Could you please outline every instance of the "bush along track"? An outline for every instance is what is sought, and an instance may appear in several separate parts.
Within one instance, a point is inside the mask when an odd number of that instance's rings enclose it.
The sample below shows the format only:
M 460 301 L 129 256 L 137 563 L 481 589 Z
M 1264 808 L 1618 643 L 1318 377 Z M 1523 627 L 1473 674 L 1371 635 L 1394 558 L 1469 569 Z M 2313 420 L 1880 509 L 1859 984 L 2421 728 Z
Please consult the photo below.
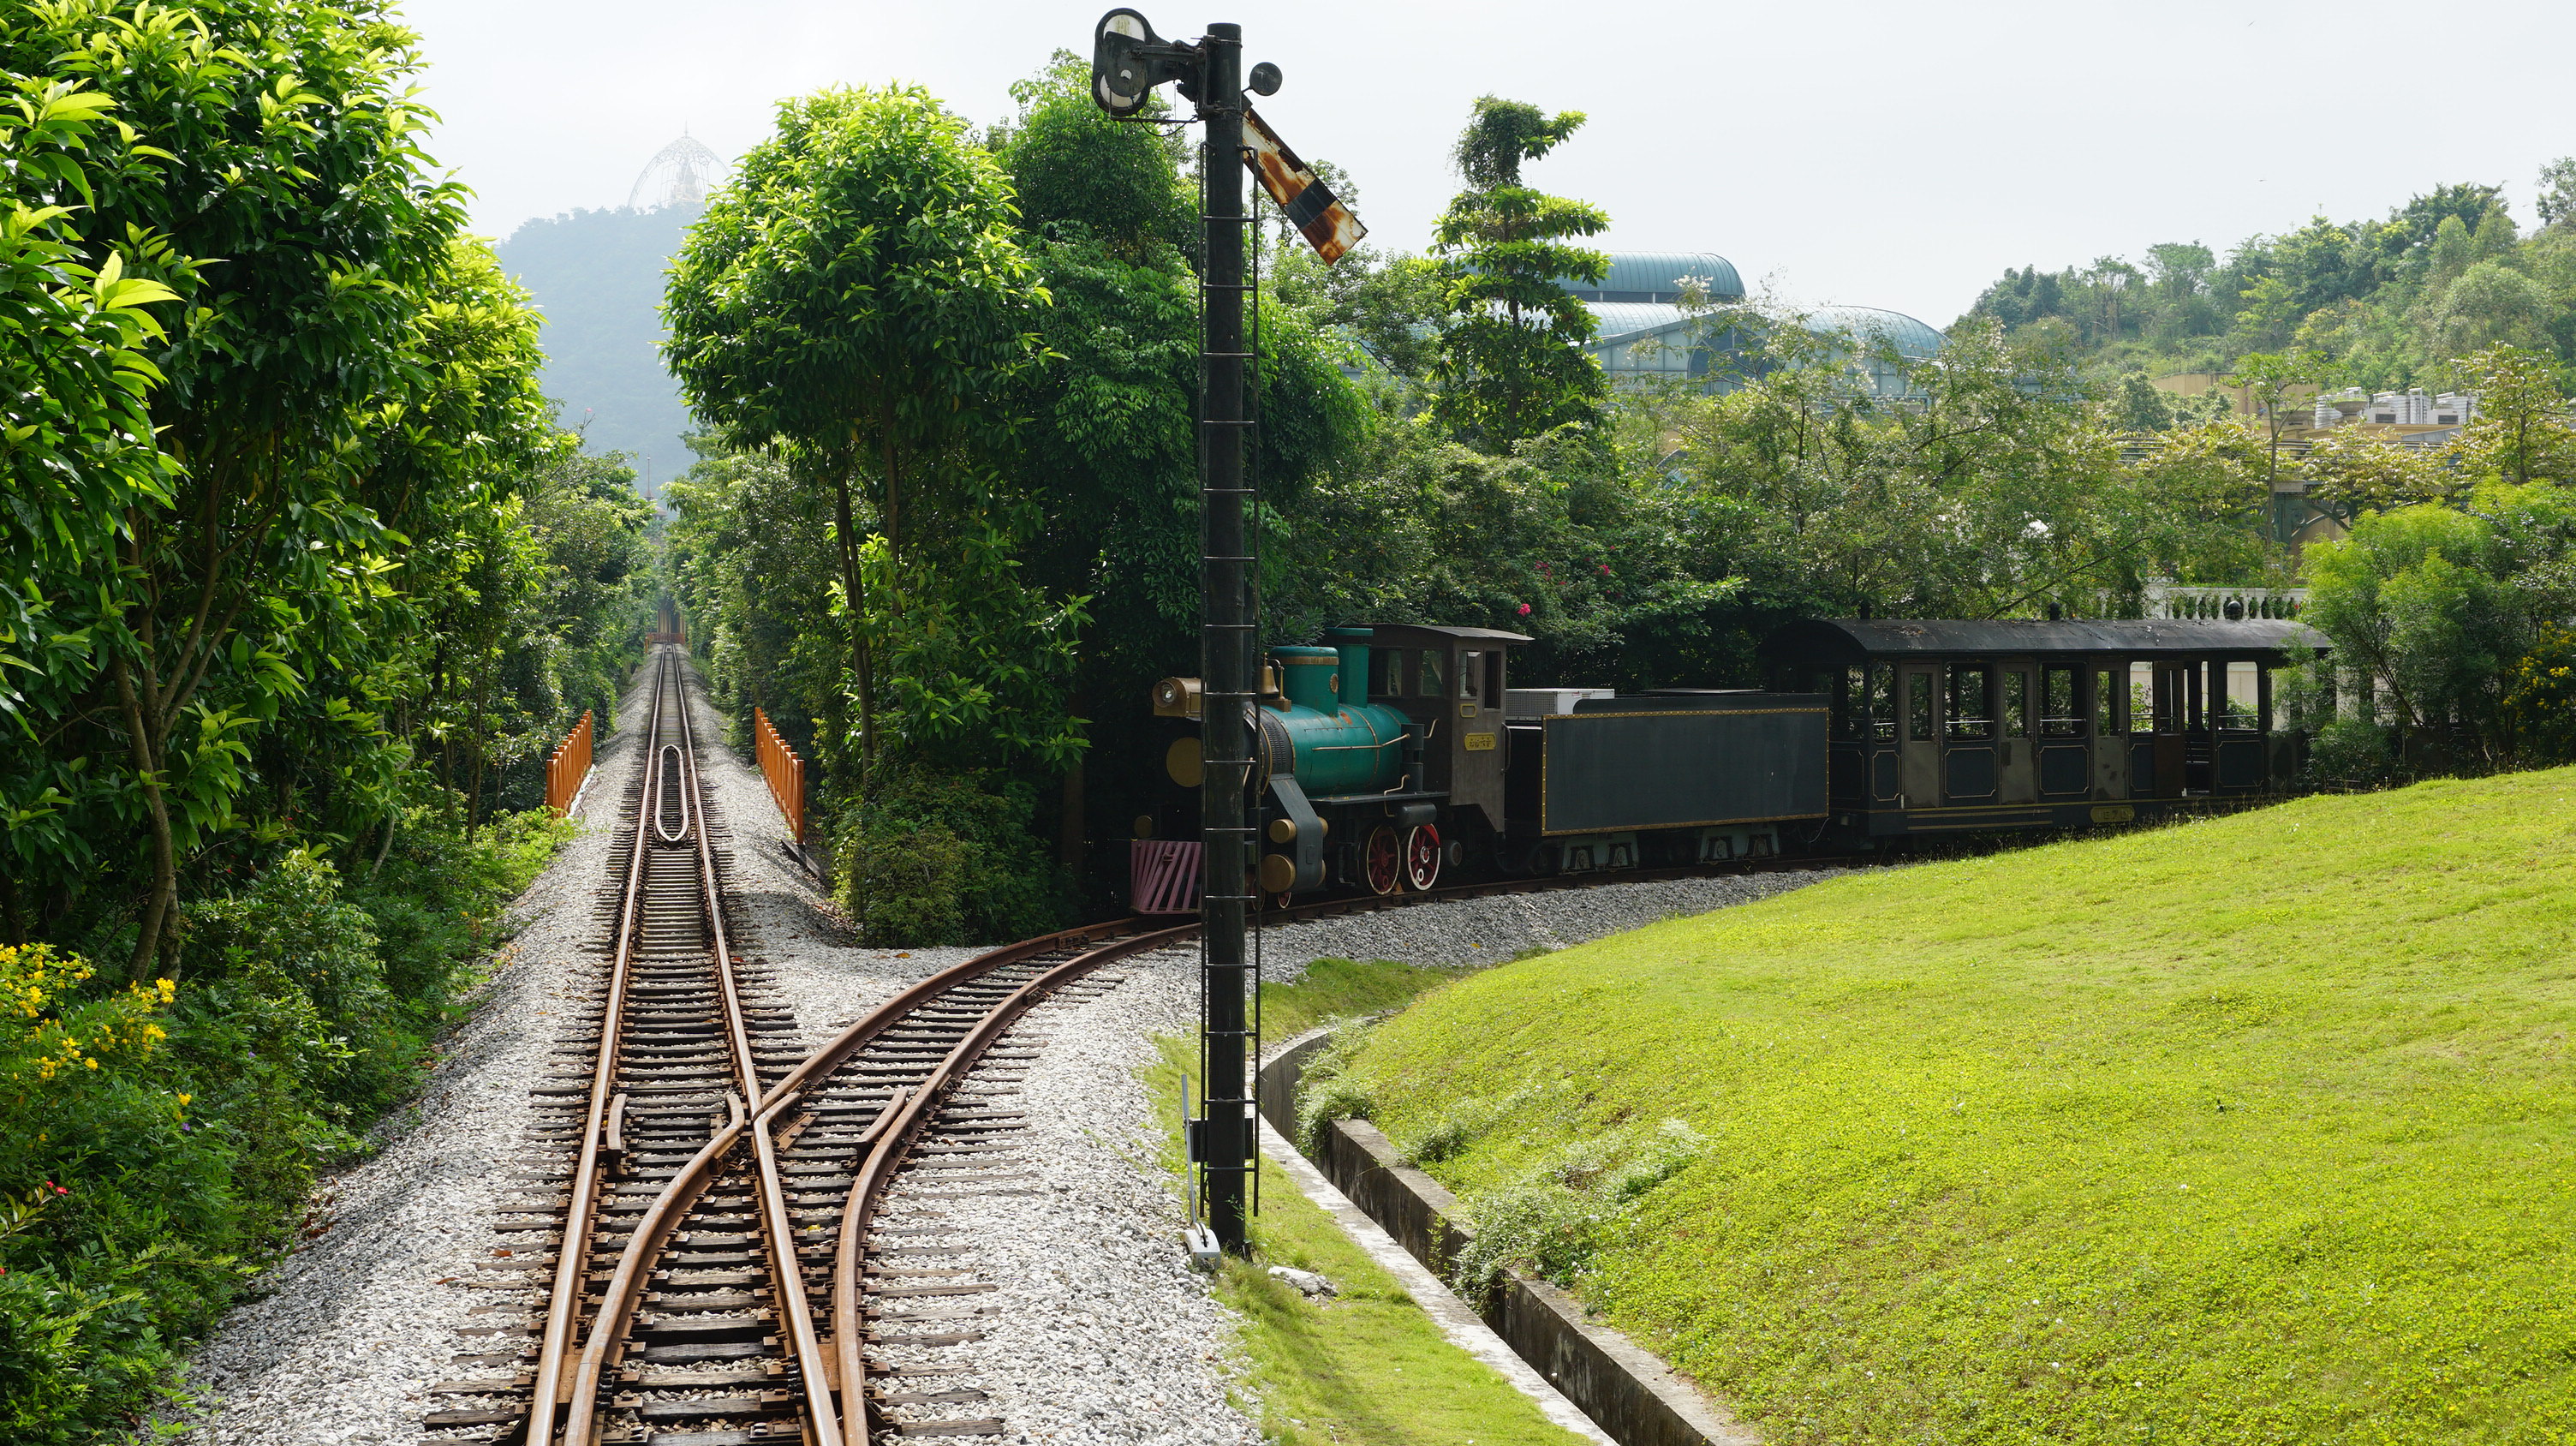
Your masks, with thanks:
M 1467 1275 L 1507 1261 L 1542 1271 L 1742 1411 L 1771 1441 L 2556 1441 L 2576 1426 L 2576 1328 L 2565 1301 L 2571 1219 L 2567 1030 L 2576 1001 L 2566 970 L 2575 771 L 2557 770 L 2306 801 L 2167 829 L 1831 881 L 1783 898 L 1513 963 L 1442 988 L 1310 1073 L 1309 1113 L 1366 1113 L 1465 1200 L 1480 1235 Z

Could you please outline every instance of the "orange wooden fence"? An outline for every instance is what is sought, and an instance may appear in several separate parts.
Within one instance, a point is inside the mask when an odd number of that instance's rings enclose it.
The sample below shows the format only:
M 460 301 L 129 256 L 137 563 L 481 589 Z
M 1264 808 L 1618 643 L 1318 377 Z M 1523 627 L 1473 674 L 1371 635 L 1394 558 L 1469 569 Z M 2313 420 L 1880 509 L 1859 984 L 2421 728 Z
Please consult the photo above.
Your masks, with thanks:
M 755 739 L 758 762 L 770 790 L 794 838 L 801 844 L 804 838 L 805 764 L 779 734 L 762 709 L 755 708 Z
M 548 759 L 546 766 L 546 804 L 559 814 L 567 814 L 592 766 L 592 714 L 586 711 L 576 726 Z

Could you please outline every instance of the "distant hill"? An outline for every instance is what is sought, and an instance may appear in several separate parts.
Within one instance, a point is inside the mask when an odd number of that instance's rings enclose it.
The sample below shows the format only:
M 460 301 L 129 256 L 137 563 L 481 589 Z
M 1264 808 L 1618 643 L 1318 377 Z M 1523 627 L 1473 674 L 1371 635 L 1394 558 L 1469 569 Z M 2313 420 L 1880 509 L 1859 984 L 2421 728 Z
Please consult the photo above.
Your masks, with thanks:
M 663 273 L 702 206 L 675 205 L 648 209 L 581 210 L 526 222 L 496 248 L 500 261 L 529 290 L 546 318 L 541 335 L 547 358 L 542 380 L 547 395 L 561 404 L 563 425 L 584 432 L 588 451 L 629 453 L 648 497 L 694 460 L 681 438 L 692 429 L 691 418 L 656 349 L 664 334 L 658 309 L 663 293 Z

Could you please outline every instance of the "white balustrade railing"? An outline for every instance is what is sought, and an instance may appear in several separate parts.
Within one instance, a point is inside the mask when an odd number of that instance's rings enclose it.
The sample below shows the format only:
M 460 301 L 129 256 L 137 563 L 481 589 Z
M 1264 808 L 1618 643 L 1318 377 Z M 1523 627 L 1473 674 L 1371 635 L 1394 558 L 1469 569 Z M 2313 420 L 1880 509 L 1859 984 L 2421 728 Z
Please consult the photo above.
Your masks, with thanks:
M 2180 585 L 2164 578 L 2148 579 L 2143 600 L 2146 618 L 2267 619 L 2295 619 L 2303 610 L 2309 591 L 2304 588 L 2272 588 Z

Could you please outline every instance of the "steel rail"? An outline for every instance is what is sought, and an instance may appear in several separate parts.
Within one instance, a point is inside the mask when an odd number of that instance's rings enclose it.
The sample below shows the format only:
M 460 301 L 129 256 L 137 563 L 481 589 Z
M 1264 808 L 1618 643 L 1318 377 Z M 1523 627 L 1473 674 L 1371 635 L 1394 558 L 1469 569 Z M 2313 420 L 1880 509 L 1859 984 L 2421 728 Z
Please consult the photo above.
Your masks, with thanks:
M 667 1182 L 629 1235 L 564 1394 L 563 1446 L 590 1446 L 597 1436 L 600 1382 L 641 1301 L 649 1266 L 747 1132 L 755 1144 L 760 1227 L 766 1237 L 776 1302 L 806 1401 L 808 1446 L 844 1446 L 796 1254 L 792 1221 L 770 1131 L 771 1119 L 795 1100 L 788 1092 L 764 1096 L 747 1024 L 704 804 L 685 682 L 676 689 L 676 742 L 661 744 L 661 711 L 676 663 L 666 654 L 656 680 L 653 767 L 637 817 L 639 859 L 646 824 L 666 843 L 693 842 L 700 902 L 712 956 L 727 1054 L 738 1084 L 727 1094 L 729 1121 Z M 676 790 L 681 822 L 677 833 L 663 826 L 664 785 Z M 552 1422 L 531 1412 L 527 1444 L 550 1446 Z M 609 1060 L 621 1016 L 603 1015 L 603 1061 Z M 581 1233 L 579 1263 L 585 1278 L 591 1253 L 586 1223 Z M 637 906 L 639 870 L 630 868 L 629 915 Z M 569 1222 L 558 1278 L 575 1245 Z M 585 1151 L 582 1173 L 592 1175 L 593 1152 Z M 663 775 L 671 760 L 679 764 L 676 780 Z M 558 1355 L 554 1377 L 563 1375 Z M 549 1337 L 558 1317 L 550 1314 Z M 747 1111 L 745 1099 L 761 1102 Z
M 642 792 L 616 929 L 612 963 L 603 1005 L 601 1036 L 564 1226 L 561 1237 L 524 1440 L 534 1446 L 550 1446 L 565 1367 L 589 1269 L 588 1241 L 602 1175 L 600 1160 L 614 1089 L 619 1049 L 618 1021 L 622 1018 L 637 934 L 645 860 L 648 852 L 648 812 L 656 808 L 661 767 L 661 701 L 672 669 L 668 655 L 656 659 Z
M 840 1424 L 832 1415 L 830 1390 L 796 1251 L 793 1226 L 769 1122 L 794 1096 L 781 1093 L 774 1102 L 764 1099 L 743 1010 L 708 830 L 703 823 L 703 802 L 685 686 L 680 695 L 681 734 L 689 746 L 683 754 L 687 803 L 698 815 L 697 841 L 703 896 L 729 1030 L 746 1099 L 762 1101 L 750 1126 L 759 1174 L 760 1213 L 769 1242 L 774 1282 L 773 1294 L 786 1330 L 786 1344 L 797 1366 L 809 1414 L 808 1446 L 843 1446 Z
M 868 1407 L 862 1300 L 866 1236 L 878 1204 L 920 1128 L 943 1101 L 950 1087 L 1029 1009 L 1058 988 L 1113 961 L 1185 941 L 1199 931 L 1194 923 L 1121 938 L 1084 952 L 1025 983 L 990 1007 L 906 1101 L 865 1152 L 844 1205 L 836 1250 L 832 1299 L 832 1332 L 843 1416 L 864 1432 Z M 1022 958 L 1044 952 L 1043 941 L 1025 941 L 1004 951 Z M 1093 937 L 1113 925 L 1066 932 Z

